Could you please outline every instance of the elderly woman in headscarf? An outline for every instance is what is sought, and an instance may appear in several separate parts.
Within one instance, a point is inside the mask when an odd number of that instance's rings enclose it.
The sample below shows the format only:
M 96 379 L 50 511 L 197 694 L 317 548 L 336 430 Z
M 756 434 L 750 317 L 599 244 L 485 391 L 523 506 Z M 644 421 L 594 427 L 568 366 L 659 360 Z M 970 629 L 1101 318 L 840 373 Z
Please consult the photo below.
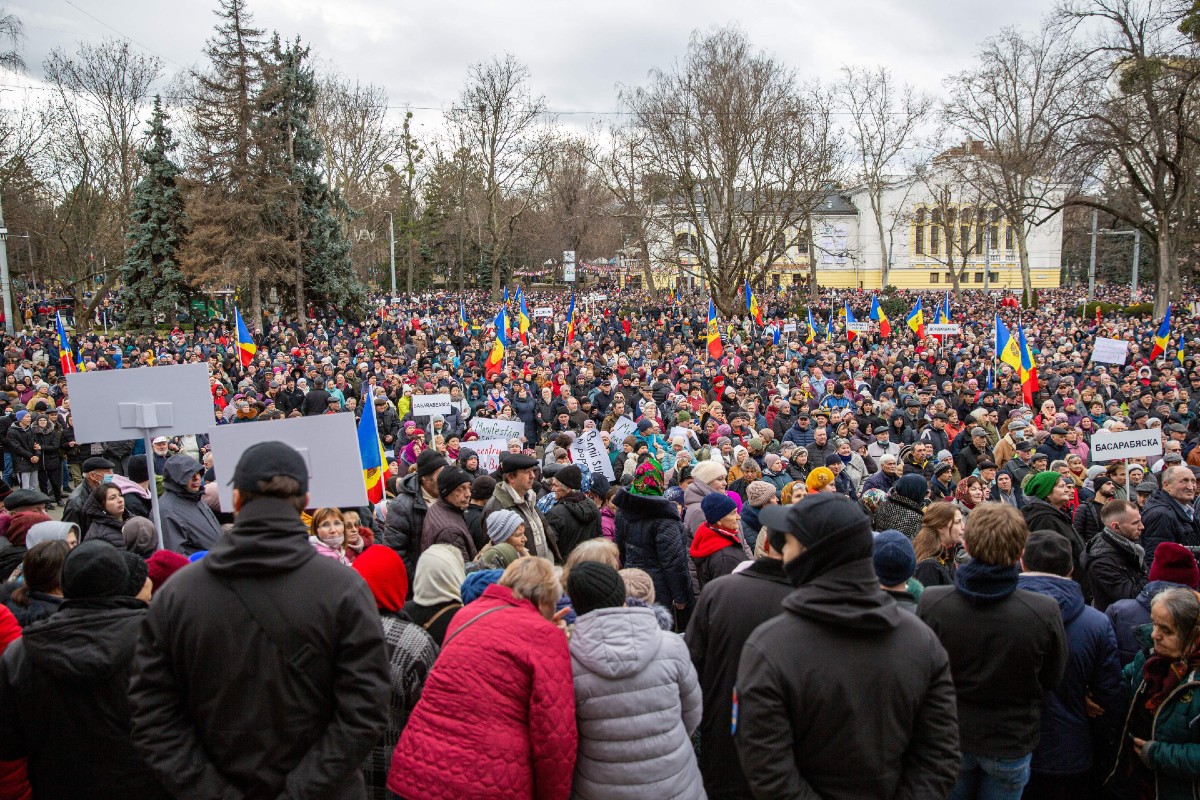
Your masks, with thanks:
M 889 493 L 887 498 L 878 508 L 872 518 L 872 529 L 881 531 L 892 529 L 898 530 L 913 539 L 921 529 L 923 512 L 928 492 L 928 484 L 921 475 L 912 474 L 901 477 Z
M 953 503 L 958 507 L 964 519 L 968 516 L 969 512 L 985 499 L 985 486 L 981 478 L 974 476 L 969 476 L 959 481 L 955 490 Z
M 424 551 L 419 558 L 413 582 L 413 598 L 404 605 L 404 612 L 427 632 L 440 647 L 451 619 L 456 611 L 462 607 L 461 586 L 465 578 L 465 567 L 462 551 L 453 545 L 443 544 L 434 544 Z

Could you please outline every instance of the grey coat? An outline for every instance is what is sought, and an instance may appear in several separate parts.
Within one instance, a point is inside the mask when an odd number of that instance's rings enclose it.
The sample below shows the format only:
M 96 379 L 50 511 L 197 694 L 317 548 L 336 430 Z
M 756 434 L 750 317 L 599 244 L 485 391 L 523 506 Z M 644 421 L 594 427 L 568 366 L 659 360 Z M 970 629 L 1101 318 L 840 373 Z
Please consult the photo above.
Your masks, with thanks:
M 639 800 L 650 796 L 662 800 L 706 797 L 690 738 L 702 716 L 702 698 L 697 676 L 682 638 L 660 630 L 653 609 L 619 607 L 595 610 L 578 618 L 570 643 L 579 742 L 572 797 L 584 800 Z
M 190 456 L 176 454 L 166 461 L 163 478 L 163 493 L 159 500 L 164 548 L 188 556 L 200 551 L 210 550 L 217 542 L 222 532 L 221 526 L 208 506 L 202 501 L 203 491 L 189 492 L 185 486 L 194 473 L 204 471 L 200 462 Z

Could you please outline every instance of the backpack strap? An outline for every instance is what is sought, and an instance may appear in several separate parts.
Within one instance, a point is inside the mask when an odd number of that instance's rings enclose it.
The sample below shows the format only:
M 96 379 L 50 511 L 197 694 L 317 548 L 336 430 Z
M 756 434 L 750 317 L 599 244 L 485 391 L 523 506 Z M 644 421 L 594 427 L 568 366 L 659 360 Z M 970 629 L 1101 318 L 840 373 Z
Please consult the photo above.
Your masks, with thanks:
M 448 611 L 460 609 L 464 606 L 460 604 L 452 604 L 446 606 L 437 612 L 437 613 L 421 626 L 424 630 L 428 631 L 435 622 Z
M 272 643 L 293 673 L 313 691 L 319 690 L 308 670 L 319 654 L 311 643 L 300 638 L 295 628 L 288 625 L 283 615 L 266 590 L 260 586 L 250 589 L 246 578 L 229 578 L 210 571 L 218 581 L 233 593 Z
M 455 630 L 443 643 L 442 647 L 443 649 L 459 634 L 465 629 L 479 620 L 484 617 L 495 612 L 513 608 L 510 606 L 505 605 L 503 606 L 497 606 L 482 612 Z

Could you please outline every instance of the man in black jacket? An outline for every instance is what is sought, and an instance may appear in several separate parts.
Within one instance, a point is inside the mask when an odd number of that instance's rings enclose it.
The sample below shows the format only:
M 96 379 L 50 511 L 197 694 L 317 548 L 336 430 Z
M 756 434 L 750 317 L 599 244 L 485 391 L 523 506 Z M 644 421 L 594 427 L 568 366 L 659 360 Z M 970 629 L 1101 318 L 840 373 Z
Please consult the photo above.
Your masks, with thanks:
M 36 442 L 31 429 L 33 416 L 30 412 L 22 410 L 15 414 L 15 423 L 9 429 L 5 439 L 6 451 L 11 454 L 14 470 L 22 489 L 37 489 L 38 463 L 40 459 L 40 447 Z
M 1104 505 L 1100 513 L 1102 531 L 1089 543 L 1082 559 L 1093 594 L 1093 606 L 1104 612 L 1113 602 L 1137 597 L 1148 581 L 1143 548 L 1138 543 L 1144 528 L 1137 504 L 1126 501 L 1112 500 Z
M 734 739 L 753 797 L 820 797 L 826 800 L 856 800 L 869 797 L 945 797 L 953 784 L 959 761 L 953 684 L 946 654 L 931 631 L 881 590 L 874 570 L 871 523 L 856 503 L 841 495 L 824 493 L 790 506 L 768 506 L 759 514 L 773 548 L 782 552 L 787 576 L 796 589 L 783 600 L 784 612 L 759 626 L 745 643 L 738 668 Z
M 1171 541 L 1189 548 L 1200 548 L 1200 521 L 1196 517 L 1194 506 L 1197 488 L 1197 479 L 1187 466 L 1164 468 L 1162 475 L 1162 488 L 1150 496 L 1143 509 L 1142 516 L 1145 527 L 1144 543 L 1148 564 L 1152 564 L 1155 549 L 1161 542 Z
M 583 475 L 581 469 L 574 463 L 557 471 L 551 481 L 556 500 L 555 504 L 545 514 L 547 521 L 556 533 L 559 551 L 564 561 L 575 547 L 582 542 L 602 535 L 599 510 L 589 497 L 582 492 Z
M 703 757 L 699 761 L 708 800 L 737 800 L 749 796 L 750 789 L 738 758 L 730 727 L 733 712 L 732 699 L 739 658 L 746 640 L 758 626 L 782 611 L 782 601 L 793 589 L 783 570 L 782 555 L 766 542 L 764 555 L 739 572 L 718 578 L 705 586 L 687 627 L 686 640 L 706 703 L 699 729 Z
M 948 651 L 956 689 L 962 763 L 954 793 L 955 798 L 1000 797 L 1019 798 L 1029 778 L 1032 753 L 1039 741 L 1041 704 L 1044 694 L 1056 688 L 1064 675 L 1067 656 L 1066 636 L 1057 603 L 1050 597 L 1018 589 L 1019 561 L 1029 532 L 1019 511 L 1002 503 L 982 503 L 970 512 L 963 542 L 972 560 L 958 568 L 955 585 L 927 588 L 919 600 L 918 613 Z
M 365 798 L 361 762 L 387 727 L 390 686 L 388 656 L 373 596 L 361 578 L 334 560 L 317 556 L 298 514 L 308 505 L 308 471 L 301 455 L 280 442 L 265 442 L 246 449 L 233 473 L 235 525 L 199 563 L 179 572 L 157 593 L 143 625 L 129 697 L 133 712 L 133 745 L 166 788 L 176 797 L 220 797 Z

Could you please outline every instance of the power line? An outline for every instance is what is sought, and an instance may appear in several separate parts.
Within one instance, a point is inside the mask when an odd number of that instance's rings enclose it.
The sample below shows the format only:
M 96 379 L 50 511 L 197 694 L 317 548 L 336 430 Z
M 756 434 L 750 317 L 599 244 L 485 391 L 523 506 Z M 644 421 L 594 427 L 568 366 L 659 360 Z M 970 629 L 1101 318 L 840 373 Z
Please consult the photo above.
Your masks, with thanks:
M 184 70 L 188 70 L 189 68 L 160 53 L 136 40 L 100 19 L 94 15 L 77 5 L 71 0 L 64 0 L 62 1 L 99 24 L 121 37 L 156 56 Z

